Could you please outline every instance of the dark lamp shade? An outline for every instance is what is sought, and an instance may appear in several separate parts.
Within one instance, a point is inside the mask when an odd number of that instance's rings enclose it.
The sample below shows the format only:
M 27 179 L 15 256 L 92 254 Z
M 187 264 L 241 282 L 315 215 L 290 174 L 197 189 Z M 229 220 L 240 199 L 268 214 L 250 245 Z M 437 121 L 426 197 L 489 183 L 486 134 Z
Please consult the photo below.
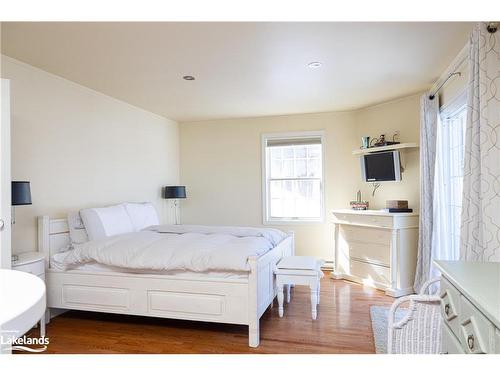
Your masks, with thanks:
M 167 186 L 163 187 L 162 197 L 165 199 L 182 199 L 186 198 L 186 193 L 185 186 Z
M 12 181 L 11 186 L 11 204 L 15 206 L 18 205 L 30 205 L 32 204 L 30 188 L 30 181 Z

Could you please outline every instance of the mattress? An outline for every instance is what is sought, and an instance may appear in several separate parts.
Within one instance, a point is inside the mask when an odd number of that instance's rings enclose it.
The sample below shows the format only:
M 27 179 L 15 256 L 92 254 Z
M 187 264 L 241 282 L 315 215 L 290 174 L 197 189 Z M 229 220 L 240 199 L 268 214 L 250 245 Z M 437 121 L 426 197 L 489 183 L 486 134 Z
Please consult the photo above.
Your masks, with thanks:
M 119 273 L 142 274 L 169 275 L 169 276 L 184 277 L 190 278 L 195 277 L 217 278 L 236 279 L 248 279 L 248 272 L 244 271 L 222 271 L 218 272 L 216 271 L 196 272 L 175 270 L 177 271 L 162 271 L 139 269 L 130 269 L 105 265 L 95 262 L 80 264 L 70 269 L 72 270 L 65 270 L 58 258 L 62 256 L 63 252 L 53 255 L 50 264 L 50 269 L 58 271 L 70 271 L 75 270 L 93 273 L 99 272 L 108 273 Z

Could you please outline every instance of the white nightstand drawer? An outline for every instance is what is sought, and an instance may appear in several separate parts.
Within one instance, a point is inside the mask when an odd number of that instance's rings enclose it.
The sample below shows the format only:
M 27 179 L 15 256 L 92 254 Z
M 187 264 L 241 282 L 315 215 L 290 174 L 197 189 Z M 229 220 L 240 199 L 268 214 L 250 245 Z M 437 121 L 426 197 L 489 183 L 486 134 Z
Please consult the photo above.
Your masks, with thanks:
M 459 323 L 460 307 L 461 302 L 460 299 L 460 293 L 446 278 L 442 277 L 440 283 L 441 311 L 442 316 L 444 321 L 450 328 L 457 338 L 461 337 L 460 336 L 460 321 Z
M 458 337 L 465 351 L 472 354 L 492 353 L 495 350 L 492 344 L 495 328 L 493 324 L 475 307 L 464 297 L 462 295 L 461 302 L 461 312 L 460 316 L 461 334 L 462 335 Z
M 36 275 L 40 275 L 44 273 L 45 271 L 44 266 L 45 268 L 44 262 L 42 261 L 36 261 L 36 262 L 20 265 L 13 265 L 12 268 L 14 270 L 30 273 Z

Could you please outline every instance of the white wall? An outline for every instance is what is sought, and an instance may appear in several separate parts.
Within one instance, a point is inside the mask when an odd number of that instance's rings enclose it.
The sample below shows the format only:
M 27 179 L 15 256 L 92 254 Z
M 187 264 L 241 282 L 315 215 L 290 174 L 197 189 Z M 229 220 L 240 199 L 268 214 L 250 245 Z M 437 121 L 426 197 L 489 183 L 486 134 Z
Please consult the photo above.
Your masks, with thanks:
M 262 225 L 261 133 L 318 130 L 324 130 L 326 135 L 325 154 L 325 194 L 326 222 L 322 224 L 282 225 L 281 229 L 294 230 L 296 235 L 296 252 L 300 255 L 313 255 L 328 260 L 333 260 L 333 229 L 330 210 L 348 207 L 349 201 L 355 199 L 356 191 L 361 188 L 374 207 L 382 207 L 389 198 L 409 199 L 412 206 L 418 210 L 418 151 L 413 151 L 407 159 L 407 169 L 402 183 L 384 184 L 374 198 L 368 195 L 371 191 L 370 186 L 362 182 L 358 157 L 352 155 L 352 151 L 360 146 L 361 135 L 375 136 L 383 132 L 388 134 L 394 130 L 400 130 L 402 141 L 418 142 L 419 124 L 419 94 L 359 111 L 281 116 L 182 123 L 180 127 L 181 173 L 181 183 L 187 185 L 188 199 L 182 202 L 183 223 L 225 225 Z
M 2 55 L 1 77 L 11 79 L 12 155 L 12 180 L 31 180 L 33 206 L 18 206 L 16 210 L 16 223 L 13 229 L 13 253 L 36 249 L 36 216 L 46 214 L 56 217 L 62 217 L 70 210 L 93 206 L 107 205 L 125 201 L 152 201 L 167 218 L 172 214 L 163 209 L 160 191 L 162 185 L 178 183 L 179 165 L 178 124 L 174 122 Z

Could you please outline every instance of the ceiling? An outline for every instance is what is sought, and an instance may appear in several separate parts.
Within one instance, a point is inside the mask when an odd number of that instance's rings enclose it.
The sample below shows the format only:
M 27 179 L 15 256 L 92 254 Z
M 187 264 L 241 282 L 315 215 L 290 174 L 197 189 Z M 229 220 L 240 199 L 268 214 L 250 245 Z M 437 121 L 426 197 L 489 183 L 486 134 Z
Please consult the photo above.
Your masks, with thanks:
M 21 23 L 1 23 L 1 49 L 4 54 L 173 120 L 184 121 L 346 110 L 359 108 L 418 92 L 428 88 L 435 81 L 466 43 L 472 24 L 468 23 L 263 23 L 110 23 L 54 23 L 25 22 Z M 321 68 L 312 69 L 307 66 L 312 61 L 322 62 Z M 186 75 L 195 76 L 194 82 L 181 79 Z

